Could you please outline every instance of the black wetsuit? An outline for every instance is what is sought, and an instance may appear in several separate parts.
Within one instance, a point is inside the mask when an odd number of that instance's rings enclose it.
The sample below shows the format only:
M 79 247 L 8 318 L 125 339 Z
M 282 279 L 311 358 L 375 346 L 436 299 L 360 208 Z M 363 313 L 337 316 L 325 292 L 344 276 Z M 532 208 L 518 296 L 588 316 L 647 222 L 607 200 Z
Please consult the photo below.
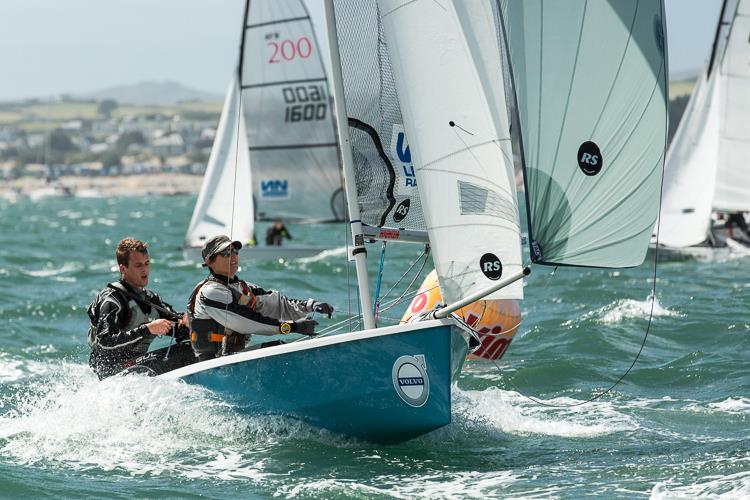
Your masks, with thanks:
M 280 227 L 272 226 L 267 229 L 266 234 L 265 240 L 267 246 L 281 246 L 283 239 L 292 239 L 292 236 L 284 225 Z
M 148 352 L 149 347 L 156 336 L 150 333 L 146 323 L 158 318 L 163 318 L 174 321 L 178 320 L 180 316 L 155 293 L 147 290 L 139 291 L 121 280 L 109 285 L 98 294 L 88 307 L 90 322 L 88 334 L 88 342 L 92 350 L 89 361 L 91 367 L 101 380 L 124 370 L 156 375 L 190 364 L 196 360 L 188 341 L 189 333 L 186 327 L 173 328 L 176 344 L 166 348 Z

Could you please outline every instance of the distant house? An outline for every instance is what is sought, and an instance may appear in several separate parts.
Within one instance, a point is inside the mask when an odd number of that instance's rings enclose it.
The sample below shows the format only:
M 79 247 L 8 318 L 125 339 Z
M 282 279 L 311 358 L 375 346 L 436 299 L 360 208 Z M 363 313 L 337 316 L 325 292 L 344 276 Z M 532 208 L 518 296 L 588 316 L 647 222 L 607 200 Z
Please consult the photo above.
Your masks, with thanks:
M 160 156 L 168 156 L 179 155 L 185 152 L 185 143 L 181 135 L 176 133 L 171 134 L 154 139 L 151 146 L 153 153 Z

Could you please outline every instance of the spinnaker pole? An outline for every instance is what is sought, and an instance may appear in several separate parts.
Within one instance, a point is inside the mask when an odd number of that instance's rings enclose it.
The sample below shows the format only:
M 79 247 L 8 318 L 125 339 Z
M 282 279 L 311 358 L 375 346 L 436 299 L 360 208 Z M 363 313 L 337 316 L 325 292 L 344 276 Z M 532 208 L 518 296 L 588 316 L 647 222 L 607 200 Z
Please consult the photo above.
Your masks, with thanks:
M 366 252 L 358 202 L 351 147 L 348 129 L 348 121 L 345 101 L 335 16 L 333 0 L 324 0 L 324 6 L 331 66 L 331 79 L 333 92 L 331 105 L 335 112 L 337 130 L 341 154 L 345 188 L 349 215 L 349 220 L 353 242 L 352 254 L 355 261 L 363 322 L 365 330 L 375 328 L 375 324 L 366 261 Z

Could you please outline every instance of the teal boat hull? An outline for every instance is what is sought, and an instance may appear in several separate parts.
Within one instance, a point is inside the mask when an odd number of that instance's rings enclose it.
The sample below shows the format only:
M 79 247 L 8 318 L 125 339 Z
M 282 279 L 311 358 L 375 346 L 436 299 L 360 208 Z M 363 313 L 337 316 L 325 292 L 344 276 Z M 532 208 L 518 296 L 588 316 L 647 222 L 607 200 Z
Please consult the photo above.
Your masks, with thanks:
M 449 424 L 451 420 L 451 389 L 459 374 L 469 348 L 469 336 L 451 320 L 441 320 L 319 338 L 245 352 L 195 364 L 166 374 L 166 378 L 178 378 L 188 383 L 206 387 L 243 413 L 251 415 L 281 415 L 301 419 L 309 424 L 342 434 L 380 443 L 393 443 L 407 440 Z

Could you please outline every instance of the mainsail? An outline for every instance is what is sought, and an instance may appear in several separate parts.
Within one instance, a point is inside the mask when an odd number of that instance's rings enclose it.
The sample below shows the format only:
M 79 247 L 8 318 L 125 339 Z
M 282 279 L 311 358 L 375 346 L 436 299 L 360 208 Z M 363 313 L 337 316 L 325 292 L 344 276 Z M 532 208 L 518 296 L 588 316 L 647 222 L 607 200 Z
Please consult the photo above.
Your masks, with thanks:
M 522 142 L 529 221 L 529 239 L 533 260 L 543 264 L 612 267 L 636 266 L 643 261 L 659 210 L 660 184 L 666 137 L 667 75 L 663 0 L 565 0 L 502 0 L 502 7 L 515 87 Z
M 244 242 L 252 239 L 254 226 L 250 167 L 244 119 L 239 107 L 240 94 L 236 76 L 230 84 L 226 97 L 204 179 L 188 229 L 185 244 L 190 247 L 200 247 L 208 239 L 219 234 L 226 234 L 230 237 Z
M 346 218 L 336 138 L 331 110 L 327 78 L 319 44 L 307 9 L 301 0 L 248 0 L 240 56 L 240 84 L 253 176 L 253 189 L 257 219 L 266 220 L 282 218 L 288 221 L 337 221 Z
M 441 2 L 397 0 L 379 0 L 380 11 L 407 135 L 412 138 L 410 145 L 427 228 L 442 292 L 446 301 L 453 302 L 487 287 L 502 276 L 520 272 L 522 263 L 519 220 L 500 50 L 491 4 L 484 2 Z M 487 298 L 522 298 L 522 283 L 518 281 Z
M 750 211 L 750 190 L 747 183 L 750 178 L 750 133 L 745 124 L 745 118 L 750 112 L 750 68 L 748 64 L 750 57 L 746 34 L 750 28 L 750 1 L 743 0 L 735 4 L 736 9 L 729 24 L 723 21 L 728 1 L 725 0 L 719 17 L 714 44 L 708 65 L 696 84 L 669 150 L 665 171 L 664 192 L 659 238 L 659 242 L 670 247 L 687 247 L 703 243 L 710 235 L 712 210 L 735 211 Z M 725 24 L 730 26 L 728 39 L 722 44 Z
M 750 114 L 750 50 L 748 35 L 750 31 L 750 0 L 740 0 L 737 5 L 720 67 L 720 139 L 714 205 L 716 209 L 728 211 L 750 211 L 750 145 L 750 128 L 747 123 L 747 118 Z
M 709 78 L 708 71 L 697 82 L 669 149 L 665 165 L 664 184 L 661 216 L 659 231 L 659 243 L 671 247 L 685 247 L 700 244 L 706 239 L 710 225 L 719 146 L 719 95 L 718 74 L 714 71 Z

